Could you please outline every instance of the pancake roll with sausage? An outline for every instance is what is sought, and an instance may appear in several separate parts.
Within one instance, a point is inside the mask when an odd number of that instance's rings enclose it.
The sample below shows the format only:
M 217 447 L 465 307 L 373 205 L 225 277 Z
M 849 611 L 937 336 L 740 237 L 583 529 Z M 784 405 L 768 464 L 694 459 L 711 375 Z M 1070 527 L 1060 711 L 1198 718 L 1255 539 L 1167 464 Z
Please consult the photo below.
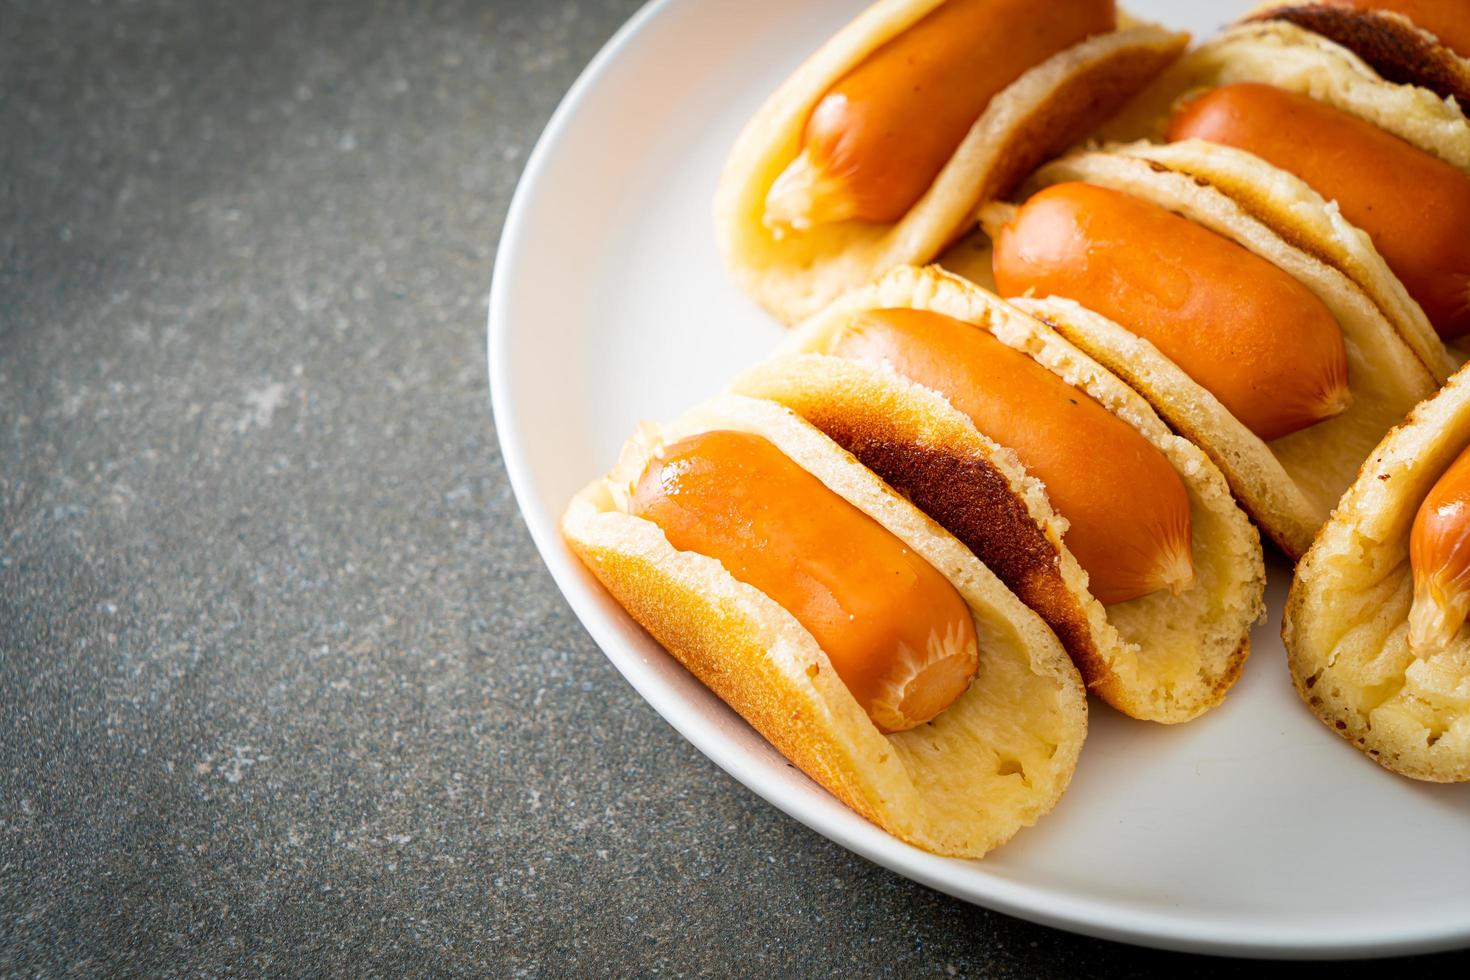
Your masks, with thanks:
M 726 266 L 737 283 L 777 318 L 789 324 L 813 313 L 847 289 L 867 284 L 893 266 L 927 262 L 970 228 L 977 206 L 1006 192 L 1038 164 L 1085 136 L 1181 54 L 1189 37 L 1128 19 L 1111 0 L 878 0 L 818 50 L 770 97 L 742 131 L 725 165 L 715 200 L 716 233 Z
M 1017 306 L 1048 324 L 1140 392 L 1170 427 L 1200 447 L 1224 474 L 1236 496 L 1266 534 L 1292 558 L 1302 555 L 1376 443 L 1450 371 L 1448 357 L 1413 302 L 1357 232 L 1342 224 L 1322 199 L 1294 177 L 1256 185 L 1251 178 L 1272 171 L 1252 158 L 1207 144 L 1183 143 L 1161 148 L 1144 144 L 1075 153 L 1042 167 L 1017 197 L 1018 205 L 992 204 L 982 218 L 994 243 L 993 268 L 998 290 Z M 1289 239 L 1266 219 L 1273 214 L 1292 219 Z
M 1421 404 L 1378 446 L 1297 569 L 1281 627 L 1293 679 L 1301 698 L 1326 726 L 1386 769 L 1417 779 L 1440 782 L 1470 781 L 1470 630 L 1464 626 L 1470 604 L 1470 369 L 1462 369 L 1441 392 Z
M 1263 569 L 1260 542 L 1215 465 L 1189 441 L 1170 432 L 1146 401 L 1101 365 L 1048 327 L 965 280 L 937 269 L 894 269 L 876 285 L 848 294 L 800 326 L 777 356 L 740 377 L 734 390 L 783 403 L 833 439 L 966 545 L 1053 628 L 1095 693 L 1128 716 L 1165 723 L 1188 721 L 1220 703 L 1239 674 L 1249 650 L 1249 629 L 1262 613 Z
M 664 648 L 805 773 L 858 813 L 905 841 L 938 854 L 978 858 L 1051 810 L 1070 779 L 1087 728 L 1087 707 L 1081 678 L 1048 626 L 969 550 L 813 426 L 775 402 L 724 395 L 665 426 L 646 425 L 628 442 L 615 469 L 575 496 L 562 519 L 563 538 L 606 589 Z

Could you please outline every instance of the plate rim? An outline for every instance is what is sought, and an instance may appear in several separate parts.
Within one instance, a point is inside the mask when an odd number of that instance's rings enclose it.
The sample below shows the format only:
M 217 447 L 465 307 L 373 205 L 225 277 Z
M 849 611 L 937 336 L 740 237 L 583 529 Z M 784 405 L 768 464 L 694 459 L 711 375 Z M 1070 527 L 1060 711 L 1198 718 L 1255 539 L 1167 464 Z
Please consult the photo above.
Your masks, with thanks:
M 502 460 L 523 521 L 564 599 L 607 659 L 651 708 L 708 759 L 758 797 L 815 833 L 886 869 L 971 904 L 1072 933 L 1152 948 L 1244 958 L 1334 959 L 1386 957 L 1453 950 L 1470 946 L 1470 923 L 1461 928 L 1395 929 L 1378 933 L 1355 929 L 1350 936 L 1330 929 L 1276 926 L 1270 929 L 1214 922 L 1197 914 L 1169 914 L 1071 894 L 1059 889 L 996 876 L 975 862 L 939 857 L 902 842 L 844 808 L 849 818 L 834 821 L 829 809 L 772 791 L 759 777 L 759 766 L 749 765 L 712 727 L 706 729 L 678 696 L 659 689 L 634 661 L 612 652 L 621 646 L 612 618 L 592 594 L 589 577 L 560 538 L 557 519 L 543 510 L 533 493 L 534 481 L 522 450 L 516 410 L 508 396 L 511 292 L 530 209 L 543 173 L 588 92 L 654 19 L 669 7 L 695 0 L 647 0 L 603 45 L 564 94 L 538 138 L 517 182 L 496 248 L 488 301 L 486 352 L 490 406 Z M 959 880 L 956 864 L 964 866 L 964 880 Z

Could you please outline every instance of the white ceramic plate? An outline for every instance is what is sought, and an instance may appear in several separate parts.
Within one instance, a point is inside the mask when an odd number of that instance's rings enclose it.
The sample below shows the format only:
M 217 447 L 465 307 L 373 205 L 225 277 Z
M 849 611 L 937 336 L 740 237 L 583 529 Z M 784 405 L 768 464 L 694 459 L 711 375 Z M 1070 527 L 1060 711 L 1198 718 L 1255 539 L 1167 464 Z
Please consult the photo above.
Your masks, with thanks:
M 568 94 L 529 161 L 500 244 L 490 308 L 490 386 L 506 467 L 533 537 L 573 608 L 616 667 L 656 710 L 715 763 L 787 814 L 868 859 L 954 896 L 1028 919 L 1098 936 L 1169 948 L 1242 955 L 1321 956 L 1380 955 L 1470 945 L 1470 788 L 1419 785 L 1381 771 L 1322 727 L 1297 700 L 1289 682 L 1278 626 L 1289 573 L 1280 562 L 1271 570 L 1270 621 L 1257 630 L 1245 675 L 1223 707 L 1186 726 L 1167 728 L 1134 722 L 1094 703 L 1091 730 L 1074 781 L 1055 812 L 980 863 L 939 858 L 902 844 L 859 818 L 799 773 L 659 648 L 601 589 L 559 540 L 555 521 L 573 492 L 607 469 L 639 419 L 669 419 L 715 392 L 777 341 L 779 330 L 725 280 L 714 242 L 710 206 L 722 161 L 744 121 L 799 62 L 862 7 L 862 0 L 664 0 L 647 6 L 602 51 Z M 1240 0 L 1130 3 L 1132 11 L 1206 36 L 1249 4 Z

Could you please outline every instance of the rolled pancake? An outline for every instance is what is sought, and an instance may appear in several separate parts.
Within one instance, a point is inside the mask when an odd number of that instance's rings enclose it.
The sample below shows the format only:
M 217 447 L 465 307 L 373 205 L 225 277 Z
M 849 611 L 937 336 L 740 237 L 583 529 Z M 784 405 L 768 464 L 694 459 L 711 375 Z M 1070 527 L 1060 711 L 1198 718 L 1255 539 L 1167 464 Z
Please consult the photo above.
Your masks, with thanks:
M 1363 119 L 1461 169 L 1470 172 L 1470 124 L 1460 104 L 1419 86 L 1390 82 L 1350 50 L 1289 22 L 1271 21 L 1245 23 L 1226 30 L 1177 61 L 1095 134 L 1102 141 L 1129 142 L 1141 139 L 1162 140 L 1176 105 L 1205 89 L 1238 82 L 1259 82 L 1307 95 Z
M 1088 39 L 1035 66 L 993 98 L 924 196 L 895 224 L 850 221 L 820 225 L 806 231 L 773 230 L 763 223 L 767 193 L 800 150 L 808 117 L 827 91 L 853 67 L 939 5 L 942 0 L 879 0 L 820 48 L 769 98 L 741 133 L 726 163 L 716 195 L 714 211 L 718 241 L 727 269 L 737 284 L 782 322 L 792 323 L 815 312 L 849 288 L 867 284 L 893 266 L 928 262 L 970 227 L 977 206 L 1008 191 L 1038 164 L 1075 142 L 1122 105 L 1182 53 L 1189 37 L 1146 24 L 1126 23 L 1117 31 Z
M 978 858 L 1052 809 L 1071 777 L 1086 730 L 1086 701 L 1081 679 L 1050 629 L 969 551 L 816 429 L 774 402 L 722 395 L 665 427 L 646 426 L 626 447 L 615 470 L 577 494 L 562 519 L 562 532 L 569 545 L 607 589 L 669 652 L 803 771 L 856 811 L 897 837 L 937 854 Z M 968 691 L 930 723 L 885 736 L 869 720 L 812 636 L 790 613 L 758 589 L 736 580 L 717 559 L 674 549 L 658 525 L 625 512 L 631 487 L 663 444 L 716 428 L 761 435 L 840 496 L 888 529 L 953 584 L 973 613 L 981 661 L 977 678 Z
M 1249 627 L 1263 615 L 1264 572 L 1259 537 L 1232 498 L 1224 477 L 1198 448 L 1170 431 L 1141 397 L 1054 331 L 976 286 L 938 269 L 896 268 L 874 286 L 849 294 L 800 326 L 775 358 L 738 378 L 733 390 L 785 404 L 832 438 L 964 543 L 1055 630 L 1093 692 L 1129 716 L 1164 723 L 1186 722 L 1220 703 L 1239 675 L 1249 651 Z M 941 395 L 893 372 L 830 355 L 843 327 L 862 311 L 906 307 L 943 314 L 987 331 L 1098 401 L 1156 447 L 1180 476 L 1190 500 L 1195 584 L 1177 596 L 1165 591 L 1105 607 L 1088 591 L 1088 576 L 1062 541 L 1067 522 L 1053 511 L 1042 484 L 1027 474 L 1012 450 L 997 445 Z
M 1301 697 L 1324 724 L 1385 768 L 1416 779 L 1440 782 L 1470 781 L 1470 627 L 1462 628 L 1447 649 L 1430 657 L 1417 657 L 1408 646 L 1408 617 L 1414 593 L 1409 553 L 1410 532 L 1419 507 L 1438 479 L 1470 442 L 1470 369 L 1462 369 L 1441 392 L 1420 405 L 1378 446 L 1297 569 L 1281 626 L 1293 680 Z
M 1302 555 L 1374 446 L 1417 402 L 1437 389 L 1436 373 L 1425 365 L 1366 291 L 1334 266 L 1287 241 L 1207 179 L 1156 148 L 1137 147 L 1114 151 L 1086 151 L 1051 163 L 1035 174 L 1026 191 L 1066 181 L 1082 181 L 1128 193 L 1166 208 L 1232 240 L 1291 275 L 1321 300 L 1343 329 L 1352 402 L 1340 415 L 1268 443 L 1260 439 L 1152 344 L 1072 300 L 1054 297 L 1016 298 L 1012 303 L 1052 326 L 1142 394 L 1170 427 L 1203 449 L 1225 475 L 1235 495 L 1268 536 L 1293 558 Z

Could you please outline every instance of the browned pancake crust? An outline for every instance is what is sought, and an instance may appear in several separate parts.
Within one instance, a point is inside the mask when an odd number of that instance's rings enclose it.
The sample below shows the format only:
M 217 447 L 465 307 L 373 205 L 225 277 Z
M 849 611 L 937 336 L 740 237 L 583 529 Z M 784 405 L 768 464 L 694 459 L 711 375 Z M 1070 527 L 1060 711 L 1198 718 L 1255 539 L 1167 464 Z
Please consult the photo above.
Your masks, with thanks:
M 904 419 L 866 411 L 858 404 L 814 397 L 792 407 L 963 543 L 1053 629 L 1092 689 L 1106 682 L 1109 672 L 1094 643 L 1085 612 L 1062 578 L 1057 548 L 1046 536 L 1006 477 L 987 458 L 905 432 Z
M 855 770 L 858 764 L 814 710 L 803 711 L 810 701 L 794 687 L 768 657 L 766 639 L 736 610 L 686 587 L 681 581 L 642 557 L 610 549 L 574 546 L 586 565 L 640 624 L 691 673 L 740 714 L 783 755 L 863 817 L 880 826 L 888 826 Z
M 1353 52 L 1388 81 L 1427 88 L 1443 98 L 1454 98 L 1462 108 L 1470 104 L 1470 63 L 1401 16 L 1379 12 L 1353 10 L 1317 4 L 1305 4 L 1274 9 L 1248 19 L 1286 21 L 1324 37 Z

